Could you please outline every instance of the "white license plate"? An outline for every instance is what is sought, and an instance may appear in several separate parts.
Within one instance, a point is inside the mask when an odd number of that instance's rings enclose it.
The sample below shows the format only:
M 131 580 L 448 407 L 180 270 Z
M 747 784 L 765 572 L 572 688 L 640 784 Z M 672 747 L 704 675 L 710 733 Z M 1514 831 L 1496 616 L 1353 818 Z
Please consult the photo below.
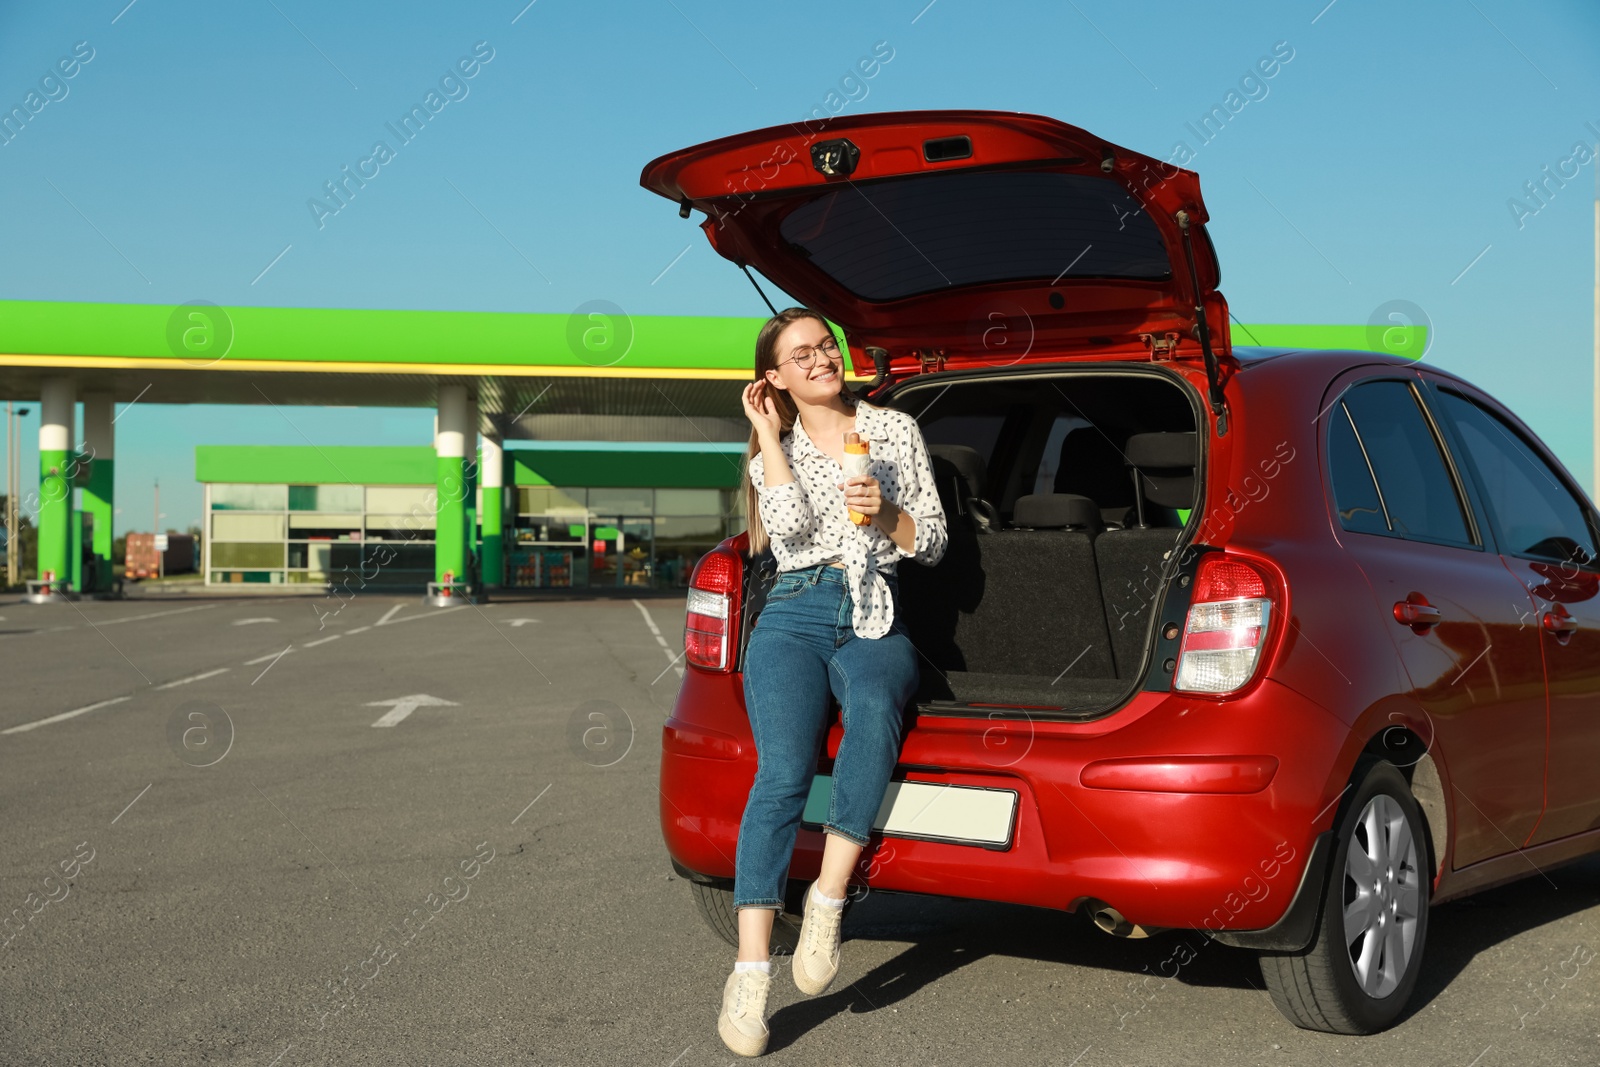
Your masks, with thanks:
M 890 836 L 1003 848 L 1010 845 L 1018 798 L 1016 791 L 920 782 L 890 782 L 872 827 Z M 832 782 L 831 776 L 818 774 L 813 780 L 801 822 L 819 827 L 828 817 Z

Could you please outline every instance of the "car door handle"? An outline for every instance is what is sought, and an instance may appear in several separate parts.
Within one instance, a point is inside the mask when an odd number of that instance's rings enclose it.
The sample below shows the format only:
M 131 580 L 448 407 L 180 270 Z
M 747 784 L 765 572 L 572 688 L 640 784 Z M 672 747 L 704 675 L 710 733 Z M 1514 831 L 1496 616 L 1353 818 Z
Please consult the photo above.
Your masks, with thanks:
M 1442 614 L 1438 608 L 1430 605 L 1421 593 L 1411 593 L 1406 600 L 1396 602 L 1393 606 L 1393 615 L 1398 622 L 1412 627 L 1420 632 L 1440 622 Z
M 1542 614 L 1541 622 L 1544 629 L 1560 638 L 1570 637 L 1578 628 L 1577 620 L 1563 610 L 1559 614 L 1555 611 L 1547 611 Z

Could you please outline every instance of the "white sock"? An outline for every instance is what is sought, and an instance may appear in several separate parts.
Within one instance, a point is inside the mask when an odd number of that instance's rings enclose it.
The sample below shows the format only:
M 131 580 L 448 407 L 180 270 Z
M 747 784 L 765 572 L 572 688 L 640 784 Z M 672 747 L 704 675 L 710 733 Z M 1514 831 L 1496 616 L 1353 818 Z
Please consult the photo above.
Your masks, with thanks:
M 837 898 L 833 898 L 824 894 L 818 889 L 814 883 L 811 890 L 811 894 L 813 899 L 820 904 L 836 908 L 843 908 L 847 901 L 845 897 Z
M 769 959 L 765 961 L 737 961 L 734 969 L 736 973 L 748 971 L 759 971 L 770 974 L 771 972 L 771 963 Z

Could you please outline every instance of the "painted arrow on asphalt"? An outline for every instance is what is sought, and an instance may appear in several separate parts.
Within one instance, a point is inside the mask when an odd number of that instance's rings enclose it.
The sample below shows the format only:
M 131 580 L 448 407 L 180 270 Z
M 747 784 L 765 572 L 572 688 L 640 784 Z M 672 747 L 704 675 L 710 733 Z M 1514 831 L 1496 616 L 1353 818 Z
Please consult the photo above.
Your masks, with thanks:
M 369 702 L 366 706 L 386 706 L 392 708 L 371 725 L 375 727 L 394 727 L 411 715 L 418 707 L 451 706 L 461 706 L 455 702 L 445 700 L 424 694 L 417 694 L 381 701 Z

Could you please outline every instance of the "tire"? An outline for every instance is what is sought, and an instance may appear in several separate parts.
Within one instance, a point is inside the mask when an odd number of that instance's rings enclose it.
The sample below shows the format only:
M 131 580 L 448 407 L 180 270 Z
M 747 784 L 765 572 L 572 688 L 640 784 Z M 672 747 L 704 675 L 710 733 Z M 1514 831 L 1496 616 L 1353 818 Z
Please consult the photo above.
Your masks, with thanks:
M 1415 988 L 1425 945 L 1432 866 L 1425 821 L 1403 775 L 1389 762 L 1370 762 L 1341 818 L 1314 941 L 1309 948 L 1297 954 L 1262 954 L 1259 965 L 1275 1005 L 1287 1019 L 1305 1030 L 1365 1036 L 1388 1028 L 1401 1016 Z
M 706 925 L 724 941 L 737 949 L 739 941 L 737 919 L 733 904 L 733 886 L 731 880 L 708 882 L 690 881 L 690 887 L 698 911 Z M 791 881 L 787 888 L 785 909 L 779 911 L 774 924 L 770 947 L 772 955 L 792 955 L 798 942 L 800 924 L 799 911 L 804 892 L 810 883 Z

